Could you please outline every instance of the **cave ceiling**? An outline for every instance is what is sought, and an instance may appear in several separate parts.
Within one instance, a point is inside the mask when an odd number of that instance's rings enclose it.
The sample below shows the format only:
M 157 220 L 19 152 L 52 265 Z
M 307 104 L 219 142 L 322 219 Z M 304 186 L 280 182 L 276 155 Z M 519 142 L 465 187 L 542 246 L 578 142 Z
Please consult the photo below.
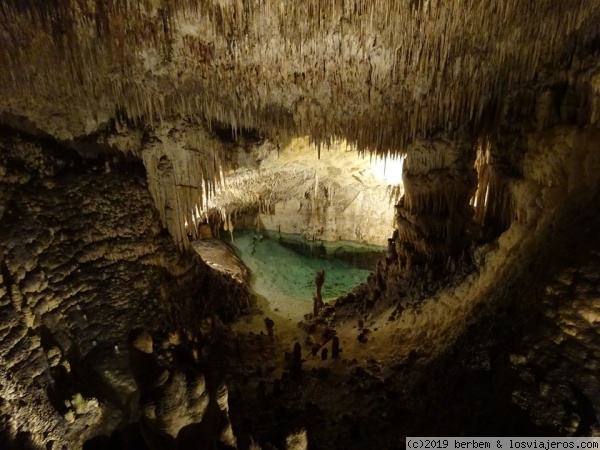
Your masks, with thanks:
M 473 150 L 480 138 L 487 139 L 503 125 L 523 118 L 539 128 L 555 123 L 556 108 L 564 121 L 574 109 L 578 125 L 596 124 L 600 117 L 600 70 L 597 63 L 600 49 L 600 3 L 596 0 L 562 1 L 417 0 L 395 1 L 347 0 L 294 2 L 213 0 L 1 0 L 0 7 L 0 123 L 22 131 L 48 137 L 84 152 L 124 152 L 144 162 L 149 189 L 162 221 L 180 247 L 188 248 L 189 225 L 209 216 L 210 199 L 226 186 L 231 173 L 250 161 L 249 147 L 263 144 L 277 154 L 296 138 L 306 138 L 319 157 L 322 148 L 342 144 L 380 158 L 414 155 L 406 166 L 414 193 L 406 196 L 409 217 L 417 207 L 451 196 L 466 204 L 474 192 Z M 251 208 L 273 210 L 274 199 L 300 201 L 309 191 L 319 192 L 316 172 L 306 171 L 315 181 L 292 200 L 292 189 L 279 182 L 275 189 L 257 191 L 245 177 L 234 202 L 222 202 L 216 207 L 224 223 L 231 223 L 231 216 Z M 461 169 L 446 175 L 436 192 L 417 183 L 425 173 L 451 163 Z M 329 204 L 339 206 L 345 202 L 327 194 Z M 353 230 L 343 236 L 363 238 Z
M 500 119 L 506 99 L 528 85 L 564 82 L 578 72 L 590 50 L 597 46 L 600 29 L 600 4 L 597 0 L 524 2 L 515 0 L 351 0 L 287 2 L 268 0 L 126 0 L 3 0 L 0 4 L 0 111 L 5 122 L 26 117 L 28 125 L 63 141 L 97 133 L 116 121 L 152 125 L 176 116 L 203 123 L 222 123 L 235 128 L 257 128 L 275 138 L 282 133 L 310 136 L 314 142 L 326 144 L 333 138 L 343 138 L 363 149 L 398 152 L 415 139 L 441 130 L 454 131 L 465 127 L 476 134 L 484 132 Z

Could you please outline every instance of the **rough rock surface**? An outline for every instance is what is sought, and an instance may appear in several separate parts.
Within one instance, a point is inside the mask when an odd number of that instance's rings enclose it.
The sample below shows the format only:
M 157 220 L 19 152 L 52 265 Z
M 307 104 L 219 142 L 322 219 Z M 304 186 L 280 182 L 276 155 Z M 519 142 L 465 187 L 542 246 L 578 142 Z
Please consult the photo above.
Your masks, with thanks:
M 413 264 L 442 264 L 464 252 L 468 245 L 467 231 L 475 213 L 469 203 L 475 192 L 477 185 L 477 173 L 473 167 L 474 153 L 470 140 L 445 141 L 441 139 L 416 143 L 409 147 L 404 167 L 403 178 L 405 193 L 396 207 L 397 236 L 394 242 L 400 265 L 409 267 Z
M 1 66 L 2 111 L 26 118 L 60 140 L 87 135 L 105 128 L 116 113 L 133 121 L 154 122 L 173 116 L 202 117 L 230 125 L 274 131 L 292 130 L 325 143 L 335 135 L 379 151 L 396 150 L 420 135 L 425 136 L 435 129 L 460 126 L 472 122 L 481 129 L 502 116 L 502 102 L 517 88 L 532 82 L 548 67 L 562 70 L 574 66 L 592 48 L 599 31 L 600 5 L 594 0 L 569 3 L 503 1 L 492 8 L 487 0 L 476 0 L 471 3 L 432 1 L 363 1 L 333 2 L 318 0 L 291 6 L 272 0 L 255 3 L 184 0 L 147 1 L 138 3 L 68 1 L 59 5 L 25 1 L 7 0 L 0 12 L 3 20 Z
M 0 367 L 5 376 L 0 385 L 0 409 L 7 442 L 19 433 L 33 443 L 64 443 L 76 447 L 92 435 L 108 431 L 129 420 L 132 409 L 130 398 L 135 390 L 128 370 L 125 339 L 132 327 L 188 322 L 205 314 L 216 313 L 231 319 L 247 306 L 248 294 L 243 287 L 219 276 L 199 260 L 180 256 L 168 235 L 161 228 L 138 163 L 115 165 L 109 171 L 103 161 L 85 161 L 48 142 L 41 143 L 5 133 L 0 150 L 0 334 Z
M 153 338 L 148 331 L 138 330 L 130 334 L 129 345 L 132 369 L 140 394 L 141 417 L 140 422 L 141 433 L 150 449 L 192 449 L 200 447 L 208 449 L 234 449 L 238 447 L 228 416 L 228 397 L 227 388 L 224 384 L 217 385 L 213 370 L 202 359 L 202 335 L 198 334 L 190 341 L 186 334 L 172 333 L 170 344 L 167 340 L 160 348 L 155 348 Z
M 598 337 L 600 329 L 600 314 L 598 300 L 600 296 L 600 244 L 597 233 L 599 224 L 597 218 L 590 214 L 588 220 L 581 224 L 578 238 L 585 237 L 585 240 L 574 240 L 572 236 L 565 236 L 565 241 L 570 243 L 569 247 L 558 253 L 552 263 L 553 269 L 550 276 L 542 277 L 544 283 L 524 298 L 522 308 L 525 324 L 521 341 L 513 347 L 509 358 L 511 366 L 518 376 L 513 395 L 514 402 L 529 413 L 538 424 L 552 426 L 569 435 L 599 435 L 600 389 L 597 379 L 597 373 L 600 362 L 600 343 Z
M 302 430 L 286 444 L 397 448 L 398 422 L 407 434 L 497 432 L 596 433 L 598 401 L 596 332 L 596 246 L 577 250 L 563 265 L 549 263 L 567 253 L 569 238 L 597 216 L 600 185 L 600 71 L 599 67 L 600 3 L 596 0 L 570 1 L 313 1 L 287 5 L 277 1 L 152 0 L 133 2 L 106 0 L 52 2 L 7 0 L 0 5 L 0 121 L 41 136 L 49 135 L 89 154 L 127 153 L 144 162 L 150 196 L 129 165 L 111 161 L 84 163 L 62 149 L 43 149 L 30 142 L 6 141 L 0 154 L 0 366 L 7 379 L 0 381 L 0 421 L 15 446 L 74 444 L 129 420 L 133 382 L 119 372 L 124 337 L 132 326 L 184 325 L 211 311 L 230 319 L 247 306 L 246 292 L 198 262 L 182 259 L 156 223 L 161 219 L 180 249 L 186 249 L 227 170 L 240 133 L 265 135 L 272 150 L 292 136 L 308 136 L 321 149 L 340 138 L 376 155 L 407 155 L 405 197 L 398 203 L 396 231 L 389 242 L 388 252 L 367 283 L 340 302 L 369 319 L 371 314 L 390 313 L 391 329 L 385 341 L 361 321 L 360 334 L 343 343 L 345 355 L 356 351 L 364 360 L 303 362 L 300 382 L 280 379 L 273 404 L 265 379 L 258 380 L 257 402 L 241 402 L 236 414 L 283 448 L 289 430 Z M 300 212 L 284 225 L 314 234 L 321 228 L 333 237 L 344 205 L 351 224 L 354 207 L 367 210 L 372 197 L 355 202 L 350 194 L 331 199 L 338 186 L 310 172 L 288 179 L 275 199 L 269 184 L 289 172 L 275 169 L 263 178 L 254 171 L 240 179 L 251 200 L 232 210 L 261 215 L 284 203 L 291 184 L 301 193 L 286 205 Z M 159 425 L 172 438 L 187 420 L 163 397 L 157 404 L 169 406 L 177 423 Z M 189 384 L 173 379 L 174 399 L 202 400 Z M 384 366 L 372 354 L 383 340 L 395 359 Z M 340 309 L 324 308 L 322 323 L 336 325 Z M 232 229 L 231 214 L 216 207 L 215 213 Z M 276 344 L 271 336 L 259 337 L 259 349 Z M 310 364 L 336 364 L 343 381 L 331 376 L 331 367 Z M 94 380 L 93 389 L 79 385 L 83 378 Z M 343 233 L 366 236 L 350 226 Z M 597 227 L 580 236 L 592 239 Z
M 233 249 L 221 240 L 211 238 L 209 239 L 200 239 L 193 242 L 192 246 L 194 250 L 209 266 L 215 270 L 230 276 L 240 283 L 244 283 L 248 281 L 250 274 L 248 269 L 245 265 L 235 253 Z
M 411 293 L 405 283 L 403 294 L 392 299 L 401 303 L 392 320 L 378 316 L 377 301 L 362 310 L 358 328 L 344 323 L 345 307 L 329 308 L 311 327 L 338 324 L 337 331 L 346 338 L 341 361 L 324 360 L 303 351 L 302 378 L 283 377 L 267 387 L 264 403 L 241 400 L 231 409 L 234 428 L 244 424 L 258 439 L 267 436 L 277 443 L 284 441 L 281 431 L 303 424 L 308 430 L 308 444 L 326 448 L 395 448 L 405 435 L 596 435 L 598 431 L 598 384 L 595 374 L 598 356 L 597 321 L 598 238 L 600 194 L 600 136 L 598 128 L 563 124 L 539 131 L 525 123 L 519 128 L 526 149 L 522 174 L 508 178 L 505 185 L 510 199 L 510 223 L 508 229 L 486 246 L 478 248 L 474 256 L 475 272 L 458 279 L 433 296 L 422 295 L 422 289 Z M 381 296 L 392 292 L 390 276 Z M 391 337 L 380 328 L 390 322 Z M 376 273 L 367 287 L 376 289 Z M 357 359 L 345 359 L 352 352 Z M 362 346 L 362 353 L 352 346 Z
M 547 107 L 561 101 L 560 94 L 549 89 L 542 95 L 523 95 L 523 89 L 541 90 L 560 84 L 573 101 L 563 106 L 564 113 L 575 113 L 583 123 L 595 123 L 600 117 L 599 100 L 590 101 L 585 91 L 598 91 L 600 76 L 596 69 L 590 70 L 589 59 L 597 59 L 595 47 L 599 33 L 600 7 L 595 0 L 568 3 L 504 1 L 491 9 L 487 0 L 477 0 L 468 5 L 438 1 L 376 2 L 355 1 L 330 3 L 313 0 L 301 7 L 285 7 L 275 0 L 255 3 L 184 0 L 145 1 L 139 4 L 67 1 L 60 5 L 8 0 L 0 11 L 4 25 L 0 37 L 4 51 L 0 53 L 0 120 L 13 126 L 50 135 L 76 147 L 116 148 L 143 156 L 149 175 L 149 186 L 164 222 L 180 247 L 187 248 L 186 220 L 221 181 L 221 150 L 214 139 L 197 138 L 218 125 L 235 132 L 257 128 L 277 145 L 289 136 L 307 136 L 321 148 L 339 138 L 383 156 L 404 154 L 412 143 L 440 133 L 468 129 L 475 138 L 485 137 L 501 123 L 515 98 L 526 99 L 517 105 L 519 115 L 535 117 L 541 127 L 553 125 L 557 115 Z M 413 232 L 441 232 L 440 224 L 414 227 L 420 218 L 412 218 Z M 454 182 L 439 179 L 447 188 Z

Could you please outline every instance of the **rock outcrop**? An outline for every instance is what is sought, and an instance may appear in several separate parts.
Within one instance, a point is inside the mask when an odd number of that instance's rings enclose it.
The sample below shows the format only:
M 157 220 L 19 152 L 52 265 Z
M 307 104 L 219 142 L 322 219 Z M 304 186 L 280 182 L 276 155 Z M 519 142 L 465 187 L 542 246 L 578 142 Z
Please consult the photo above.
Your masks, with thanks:
M 508 357 L 511 367 L 517 374 L 513 396 L 515 403 L 528 412 L 538 424 L 557 427 L 562 433 L 570 435 L 599 435 L 600 390 L 595 375 L 600 359 L 600 346 L 597 339 L 599 316 L 598 308 L 600 267 L 597 237 L 590 227 L 581 231 L 588 237 L 584 246 L 571 244 L 567 252 L 562 252 L 554 264 L 559 267 L 544 287 L 540 286 L 536 291 L 527 293 L 529 298 L 523 299 L 531 309 L 524 320 L 526 324 L 522 333 L 522 341 L 513 347 Z M 590 217 L 590 223 L 597 225 Z
M 132 356 L 134 376 L 142 394 L 142 428 L 150 446 L 185 446 L 198 436 L 211 447 L 236 445 L 227 418 L 226 395 L 191 350 L 173 344 L 174 358 L 159 354 L 148 334 L 135 334 L 130 355 L 123 340 L 132 328 L 197 328 L 201 317 L 212 313 L 230 321 L 249 306 L 247 289 L 186 252 L 201 232 L 200 223 L 230 232 L 239 225 L 302 234 L 318 239 L 347 239 L 387 244 L 387 252 L 365 284 L 338 302 L 353 322 L 360 312 L 358 339 L 342 341 L 345 355 L 355 350 L 369 361 L 347 371 L 343 390 L 338 380 L 329 381 L 327 393 L 352 410 L 337 423 L 327 419 L 329 405 L 313 403 L 324 391 L 317 382 L 332 373 L 304 359 L 298 342 L 289 361 L 294 376 L 278 385 L 278 410 L 246 414 L 289 448 L 305 448 L 308 442 L 330 442 L 338 428 L 345 433 L 337 446 L 365 445 L 368 433 L 382 445 L 400 419 L 414 433 L 442 429 L 459 435 L 507 412 L 511 431 L 540 431 L 525 419 L 554 432 L 597 434 L 600 393 L 594 376 L 599 364 L 597 339 L 598 247 L 574 248 L 564 264 L 550 264 L 569 250 L 550 252 L 546 246 L 581 230 L 597 221 L 600 186 L 600 55 L 600 1 L 567 1 L 315 0 L 286 4 L 279 1 L 117 0 L 4 0 L 0 6 L 0 122 L 36 136 L 37 141 L 8 135 L 0 141 L 0 373 L 0 439 L 17 447 L 79 447 L 86 440 L 131 422 L 138 410 L 127 356 Z M 404 158 L 403 183 L 374 182 L 354 154 L 337 153 L 333 164 L 321 164 L 319 159 L 341 142 L 363 155 Z M 368 347 L 383 340 L 371 325 L 371 315 L 385 314 L 394 325 L 389 348 L 404 347 L 408 355 L 383 368 Z M 339 309 L 315 305 L 318 323 L 336 325 Z M 324 357 L 312 346 L 317 363 L 349 368 L 355 362 Z M 259 408 L 270 401 L 266 380 L 258 380 Z M 378 393 L 371 404 L 357 404 L 365 390 Z M 261 345 L 276 345 L 277 335 L 257 338 Z M 482 411 L 457 424 L 473 404 Z M 299 432 L 286 439 L 281 423 Z M 595 228 L 580 234 L 594 243 Z M 308 152 L 318 160 L 293 161 Z
M 162 229 L 144 180 L 143 168 L 136 161 L 86 160 L 50 142 L 41 142 L 10 134 L 4 129 L 0 152 L 0 365 L 4 378 L 0 385 L 0 412 L 7 432 L 6 443 L 25 432 L 32 443 L 76 448 L 96 434 L 106 434 L 121 423 L 128 421 L 135 409 L 130 400 L 135 390 L 128 368 L 125 338 L 133 327 L 159 327 L 169 323 L 184 325 L 206 314 L 218 313 L 224 318 L 232 319 L 248 306 L 248 293 L 242 285 L 214 272 L 197 258 L 181 256 L 168 235 Z

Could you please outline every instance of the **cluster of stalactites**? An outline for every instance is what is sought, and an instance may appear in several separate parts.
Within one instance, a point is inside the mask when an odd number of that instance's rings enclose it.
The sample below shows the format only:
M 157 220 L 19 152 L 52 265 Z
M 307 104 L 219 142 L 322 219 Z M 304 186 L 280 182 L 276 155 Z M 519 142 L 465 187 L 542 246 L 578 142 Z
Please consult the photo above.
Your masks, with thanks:
M 403 170 L 404 194 L 396 208 L 397 234 L 395 244 L 400 263 L 409 266 L 415 263 L 445 263 L 449 258 L 459 256 L 468 242 L 466 232 L 469 224 L 473 217 L 473 208 L 468 204 L 475 191 L 477 184 L 477 174 L 473 167 L 473 152 L 466 147 L 438 139 L 438 140 L 418 143 L 409 150 Z
M 396 251 L 402 264 L 410 265 L 414 263 L 446 263 L 448 259 L 462 256 L 471 238 L 495 237 L 508 228 L 515 219 L 516 210 L 511 193 L 511 185 L 514 175 L 498 160 L 491 141 L 483 139 L 477 142 L 474 151 L 462 145 L 442 141 L 438 139 L 427 144 L 420 143 L 409 150 L 403 172 L 405 193 L 396 207 L 397 232 Z
M 492 160 L 492 144 L 488 141 L 483 141 L 478 144 L 475 165 L 478 176 L 478 181 L 477 190 L 471 200 L 471 204 L 474 208 L 475 213 L 474 219 L 483 229 L 487 230 L 491 233 L 496 234 L 508 228 L 510 224 L 514 219 L 515 210 L 511 196 L 509 183 L 511 178 L 507 173 L 503 172 L 498 164 L 494 164 Z
M 563 83 L 538 89 L 527 87 L 507 99 L 505 110 L 505 123 L 496 133 L 482 138 L 477 142 L 475 166 L 478 176 L 478 188 L 470 203 L 475 209 L 474 221 L 480 226 L 484 238 L 494 238 L 507 229 L 515 221 L 527 220 L 522 216 L 522 209 L 518 208 L 518 186 L 521 181 L 528 179 L 544 186 L 553 186 L 565 177 L 564 170 L 551 164 L 543 165 L 536 161 L 532 146 L 521 137 L 529 133 L 540 132 L 561 124 L 575 124 L 583 126 L 597 121 L 600 109 L 600 78 L 593 66 L 582 62 L 582 67 L 590 66 L 576 78 L 570 79 L 568 83 Z M 544 150 L 549 156 L 543 160 L 548 161 L 556 146 L 552 145 Z M 591 80 L 592 87 L 587 84 Z
M 143 147 L 142 156 L 146 169 L 149 189 L 160 215 L 162 223 L 169 231 L 181 250 L 189 249 L 190 240 L 198 238 L 198 225 L 205 219 L 205 212 L 210 200 L 223 184 L 223 147 L 220 141 L 207 135 L 200 127 L 195 130 L 183 133 L 175 129 L 160 133 L 158 129 Z
M 320 183 L 318 176 L 314 171 L 305 171 L 299 172 L 294 169 L 283 169 L 257 171 L 241 170 L 226 176 L 222 187 L 218 189 L 217 195 L 211 197 L 201 214 L 212 228 L 222 227 L 224 231 L 233 233 L 236 219 L 240 217 L 259 214 L 275 215 L 277 204 L 285 205 L 289 200 L 301 198 L 307 202 L 306 208 L 316 213 L 318 204 L 332 204 L 335 196 L 335 187 L 330 183 Z
M 121 110 L 130 120 L 153 124 L 170 115 L 197 117 L 229 124 L 234 128 L 247 127 L 307 134 L 321 144 L 340 136 L 364 149 L 386 154 L 402 151 L 411 142 L 440 127 L 458 128 L 468 123 L 483 129 L 501 115 L 504 97 L 524 83 L 535 80 L 540 67 L 567 67 L 573 56 L 585 50 L 600 32 L 600 2 L 594 0 L 570 2 L 503 0 L 490 5 L 490 1 L 310 0 L 285 5 L 277 0 L 263 0 L 254 2 L 205 0 L 71 0 L 48 2 L 33 0 L 7 0 L 0 4 L 0 19 L 4 25 L 0 37 L 0 96 L 9 99 L 30 97 L 52 99 L 51 108 L 62 98 L 66 105 L 92 105 L 110 112 Z

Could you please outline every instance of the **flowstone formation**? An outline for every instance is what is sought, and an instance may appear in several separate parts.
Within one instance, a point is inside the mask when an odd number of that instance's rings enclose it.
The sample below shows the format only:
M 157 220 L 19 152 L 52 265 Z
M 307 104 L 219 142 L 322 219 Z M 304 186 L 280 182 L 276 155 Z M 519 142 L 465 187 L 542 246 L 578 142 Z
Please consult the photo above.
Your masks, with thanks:
M 196 239 L 198 235 L 199 209 L 204 211 L 204 206 L 222 180 L 222 162 L 226 148 L 219 140 L 209 134 L 207 130 L 199 124 L 180 124 L 165 124 L 152 131 L 142 143 L 141 154 L 146 170 L 150 191 L 161 216 L 162 224 L 168 228 L 176 243 L 183 249 L 189 248 L 189 239 Z

